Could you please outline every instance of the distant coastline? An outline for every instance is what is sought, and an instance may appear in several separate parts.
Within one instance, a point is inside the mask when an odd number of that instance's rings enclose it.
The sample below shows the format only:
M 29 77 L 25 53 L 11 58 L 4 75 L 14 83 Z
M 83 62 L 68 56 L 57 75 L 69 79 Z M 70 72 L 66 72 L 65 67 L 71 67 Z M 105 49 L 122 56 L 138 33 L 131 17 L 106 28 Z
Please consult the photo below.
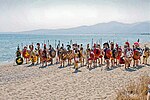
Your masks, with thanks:
M 56 34 L 82 34 L 87 33 L 85 34 L 94 33 L 108 33 L 106 34 L 115 33 L 126 33 L 124 34 L 129 33 L 129 34 L 140 33 L 150 33 L 150 23 L 149 21 L 133 23 L 129 24 L 130 23 L 125 23 L 114 21 L 110 21 L 112 22 L 103 23 L 99 23 L 92 25 L 76 26 L 77 27 L 67 28 L 49 29 L 36 29 L 23 31 L 19 31 L 15 32 L 16 31 L 10 32 L 0 32 L 0 34 L 28 34 Z
M 150 33 L 141 33 L 141 35 L 150 35 Z

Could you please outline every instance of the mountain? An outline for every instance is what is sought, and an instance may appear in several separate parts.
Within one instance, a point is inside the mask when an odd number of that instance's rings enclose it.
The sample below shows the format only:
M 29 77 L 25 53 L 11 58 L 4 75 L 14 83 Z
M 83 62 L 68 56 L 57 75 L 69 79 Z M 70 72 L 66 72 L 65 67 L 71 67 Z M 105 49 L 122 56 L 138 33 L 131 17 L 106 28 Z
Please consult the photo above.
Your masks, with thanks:
M 66 34 L 81 34 L 96 33 L 150 33 L 150 23 L 149 21 L 145 22 L 142 22 L 130 24 L 122 23 L 113 21 L 111 22 L 105 23 L 101 23 L 89 26 L 82 26 L 73 28 L 63 29 L 42 29 L 30 31 L 20 32 L 18 33 L 27 33 L 31 34 L 30 33 L 49 34 L 63 34 L 61 33 Z

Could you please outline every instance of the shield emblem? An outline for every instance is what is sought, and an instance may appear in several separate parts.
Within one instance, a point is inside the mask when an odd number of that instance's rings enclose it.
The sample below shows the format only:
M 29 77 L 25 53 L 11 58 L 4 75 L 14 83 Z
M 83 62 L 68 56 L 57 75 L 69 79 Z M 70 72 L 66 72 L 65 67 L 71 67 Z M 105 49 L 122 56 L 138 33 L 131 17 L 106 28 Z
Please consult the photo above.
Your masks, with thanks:
M 23 64 L 23 58 L 19 57 L 17 57 L 16 60 L 16 64 L 19 65 Z
M 67 58 L 67 51 L 66 50 L 62 50 L 60 54 L 60 58 L 63 60 L 66 60 Z
M 50 55 L 53 59 L 56 55 L 56 51 L 52 49 L 51 51 L 50 49 Z

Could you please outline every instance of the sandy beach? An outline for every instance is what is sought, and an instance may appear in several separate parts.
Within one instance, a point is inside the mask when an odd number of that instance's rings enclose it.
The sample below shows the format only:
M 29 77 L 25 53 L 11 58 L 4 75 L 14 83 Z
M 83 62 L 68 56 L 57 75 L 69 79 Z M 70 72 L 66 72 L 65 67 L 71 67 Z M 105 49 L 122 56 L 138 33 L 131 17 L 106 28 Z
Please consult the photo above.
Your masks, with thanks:
M 64 68 L 59 68 L 59 63 L 57 66 L 56 64 L 48 66 L 44 68 L 40 68 L 39 69 L 40 65 L 32 66 L 26 65 L 28 64 L 20 65 L 18 66 L 13 63 L 3 64 L 0 65 L 1 70 L 0 71 L 0 100 L 19 100 L 17 99 L 27 100 L 31 99 L 38 100 L 115 100 L 116 94 L 117 91 L 122 88 L 129 84 L 131 80 L 135 80 L 136 81 L 140 76 L 147 75 L 150 73 L 150 58 L 148 59 L 148 63 L 147 65 L 139 64 L 141 65 L 135 68 L 131 67 L 130 70 L 125 70 L 123 66 L 120 67 L 116 67 L 109 71 L 105 70 L 105 66 L 98 67 L 89 71 L 85 66 L 81 68 L 79 68 L 79 72 L 75 73 L 74 72 L 73 66 L 69 66 Z M 150 47 L 150 43 L 146 43 L 148 47 Z M 144 45 L 143 43 L 142 48 Z

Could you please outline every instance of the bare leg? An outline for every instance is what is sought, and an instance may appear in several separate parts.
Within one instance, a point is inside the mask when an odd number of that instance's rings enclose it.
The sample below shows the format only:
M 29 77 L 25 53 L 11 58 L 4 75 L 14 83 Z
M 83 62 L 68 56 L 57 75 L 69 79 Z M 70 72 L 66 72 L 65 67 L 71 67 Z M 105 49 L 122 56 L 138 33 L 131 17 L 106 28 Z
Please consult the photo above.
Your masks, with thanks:
M 65 67 L 65 61 L 63 59 L 63 67 Z
M 42 66 L 44 66 L 44 61 L 42 61 Z
M 114 65 L 114 59 L 111 59 L 111 67 L 115 66 Z
M 68 66 L 69 64 L 69 58 L 68 60 Z
M 107 66 L 106 64 L 107 69 L 109 69 L 110 63 L 108 59 L 106 60 Z
M 126 70 L 126 62 L 124 65 L 124 66 Z
M 60 61 L 61 65 L 59 66 L 62 66 L 62 60 Z
M 147 96 L 147 100 L 150 100 L 150 93 L 148 93 Z
M 28 60 L 27 59 L 27 58 L 25 58 L 26 60 L 26 65 Z
M 103 60 L 101 57 L 101 65 L 103 61 Z
M 133 60 L 133 68 L 135 65 L 135 60 Z
M 84 57 L 83 59 L 83 67 L 84 65 Z
M 136 60 L 136 66 L 138 66 L 138 60 Z

